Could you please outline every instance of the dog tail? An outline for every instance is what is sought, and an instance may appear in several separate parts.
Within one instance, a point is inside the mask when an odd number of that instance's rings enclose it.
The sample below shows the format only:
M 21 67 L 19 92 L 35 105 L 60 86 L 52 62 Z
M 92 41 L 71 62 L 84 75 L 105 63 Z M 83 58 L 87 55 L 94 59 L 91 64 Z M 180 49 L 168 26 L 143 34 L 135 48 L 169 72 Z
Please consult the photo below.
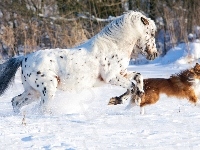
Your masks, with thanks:
M 24 58 L 24 56 L 17 56 L 19 57 L 15 57 L 11 58 L 4 63 L 2 64 L 0 64 L 0 95 L 2 95 L 6 90 L 12 82 L 14 79 L 16 73 L 22 62 Z

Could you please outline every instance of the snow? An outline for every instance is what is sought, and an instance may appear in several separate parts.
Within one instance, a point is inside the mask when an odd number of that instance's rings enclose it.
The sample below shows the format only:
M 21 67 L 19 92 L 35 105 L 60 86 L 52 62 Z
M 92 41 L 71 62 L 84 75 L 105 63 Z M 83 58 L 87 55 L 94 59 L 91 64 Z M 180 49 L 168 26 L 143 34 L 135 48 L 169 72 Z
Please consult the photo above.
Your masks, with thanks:
M 18 70 L 13 84 L 0 99 L 0 149 L 6 150 L 11 149 L 15 150 L 22 149 L 62 150 L 65 149 L 69 150 L 96 149 L 104 150 L 109 149 L 130 149 L 139 150 L 143 149 L 154 150 L 180 149 L 189 150 L 191 149 L 196 150 L 200 148 L 200 124 L 200 106 L 194 106 L 187 101 L 171 97 L 170 98 L 163 94 L 157 103 L 146 107 L 146 115 L 140 115 L 139 107 L 135 107 L 130 110 L 126 110 L 127 103 L 120 105 L 107 105 L 109 98 L 120 95 L 127 90 L 120 87 L 109 85 L 108 84 L 90 89 L 80 90 L 76 90 L 72 92 L 60 91 L 57 92 L 54 100 L 49 104 L 51 108 L 51 113 L 41 114 L 38 108 L 39 104 L 38 100 L 33 104 L 26 106 L 22 109 L 20 114 L 14 114 L 12 110 L 11 99 L 18 94 L 22 93 L 23 89 L 20 77 L 20 70 Z M 166 78 L 171 75 L 187 68 L 193 67 L 200 57 L 200 43 L 194 42 L 187 45 L 183 43 L 172 49 L 163 57 L 150 62 L 142 61 L 138 64 L 130 65 L 128 71 L 139 71 L 145 78 L 154 77 L 159 77 Z

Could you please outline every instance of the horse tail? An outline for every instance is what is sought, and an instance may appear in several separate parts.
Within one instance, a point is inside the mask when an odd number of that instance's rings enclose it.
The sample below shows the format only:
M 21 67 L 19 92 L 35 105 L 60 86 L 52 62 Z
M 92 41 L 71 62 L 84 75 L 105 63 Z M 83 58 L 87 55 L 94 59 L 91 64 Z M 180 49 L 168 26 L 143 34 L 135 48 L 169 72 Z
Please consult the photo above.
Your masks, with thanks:
M 11 58 L 4 63 L 2 64 L 0 64 L 0 95 L 2 95 L 12 82 L 14 79 L 15 75 L 23 60 L 24 56 L 18 56 L 20 57 L 15 57 Z

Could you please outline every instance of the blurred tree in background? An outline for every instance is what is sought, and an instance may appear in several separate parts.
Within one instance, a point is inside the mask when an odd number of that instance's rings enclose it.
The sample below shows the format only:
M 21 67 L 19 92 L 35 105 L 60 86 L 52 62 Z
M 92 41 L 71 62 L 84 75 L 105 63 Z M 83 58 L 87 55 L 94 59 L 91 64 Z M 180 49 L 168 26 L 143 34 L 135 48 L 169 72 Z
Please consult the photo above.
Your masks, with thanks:
M 133 10 L 142 12 L 155 21 L 158 28 L 156 38 L 157 42 L 157 46 L 161 54 L 165 55 L 168 50 L 173 47 L 182 42 L 192 41 L 199 38 L 200 34 L 200 21 L 199 17 L 200 9 L 200 1 L 196 0 L 121 0 L 0 0 L 0 59 L 9 57 L 23 53 L 28 53 L 39 49 L 50 48 L 70 48 L 86 40 L 99 32 L 105 25 L 109 23 L 108 18 L 111 16 L 118 16 L 129 10 Z

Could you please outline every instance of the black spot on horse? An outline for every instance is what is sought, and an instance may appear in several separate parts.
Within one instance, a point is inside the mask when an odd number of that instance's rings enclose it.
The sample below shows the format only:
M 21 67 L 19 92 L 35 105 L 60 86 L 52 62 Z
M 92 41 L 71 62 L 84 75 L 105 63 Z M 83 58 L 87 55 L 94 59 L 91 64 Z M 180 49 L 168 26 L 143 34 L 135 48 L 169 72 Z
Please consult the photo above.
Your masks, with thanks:
M 21 72 L 23 75 L 23 70 Z
M 41 77 L 44 77 L 46 75 L 42 74 Z
M 134 80 L 137 80 L 138 77 L 137 73 L 134 77 Z
M 63 58 L 63 56 L 60 56 L 60 58 Z
M 27 58 L 25 58 L 25 62 L 27 62 Z
M 25 101 L 29 100 L 27 99 L 29 98 L 25 98 Z
M 38 70 L 37 74 L 41 74 L 40 70 L 39 72 Z
M 36 86 L 39 87 L 39 85 Z

